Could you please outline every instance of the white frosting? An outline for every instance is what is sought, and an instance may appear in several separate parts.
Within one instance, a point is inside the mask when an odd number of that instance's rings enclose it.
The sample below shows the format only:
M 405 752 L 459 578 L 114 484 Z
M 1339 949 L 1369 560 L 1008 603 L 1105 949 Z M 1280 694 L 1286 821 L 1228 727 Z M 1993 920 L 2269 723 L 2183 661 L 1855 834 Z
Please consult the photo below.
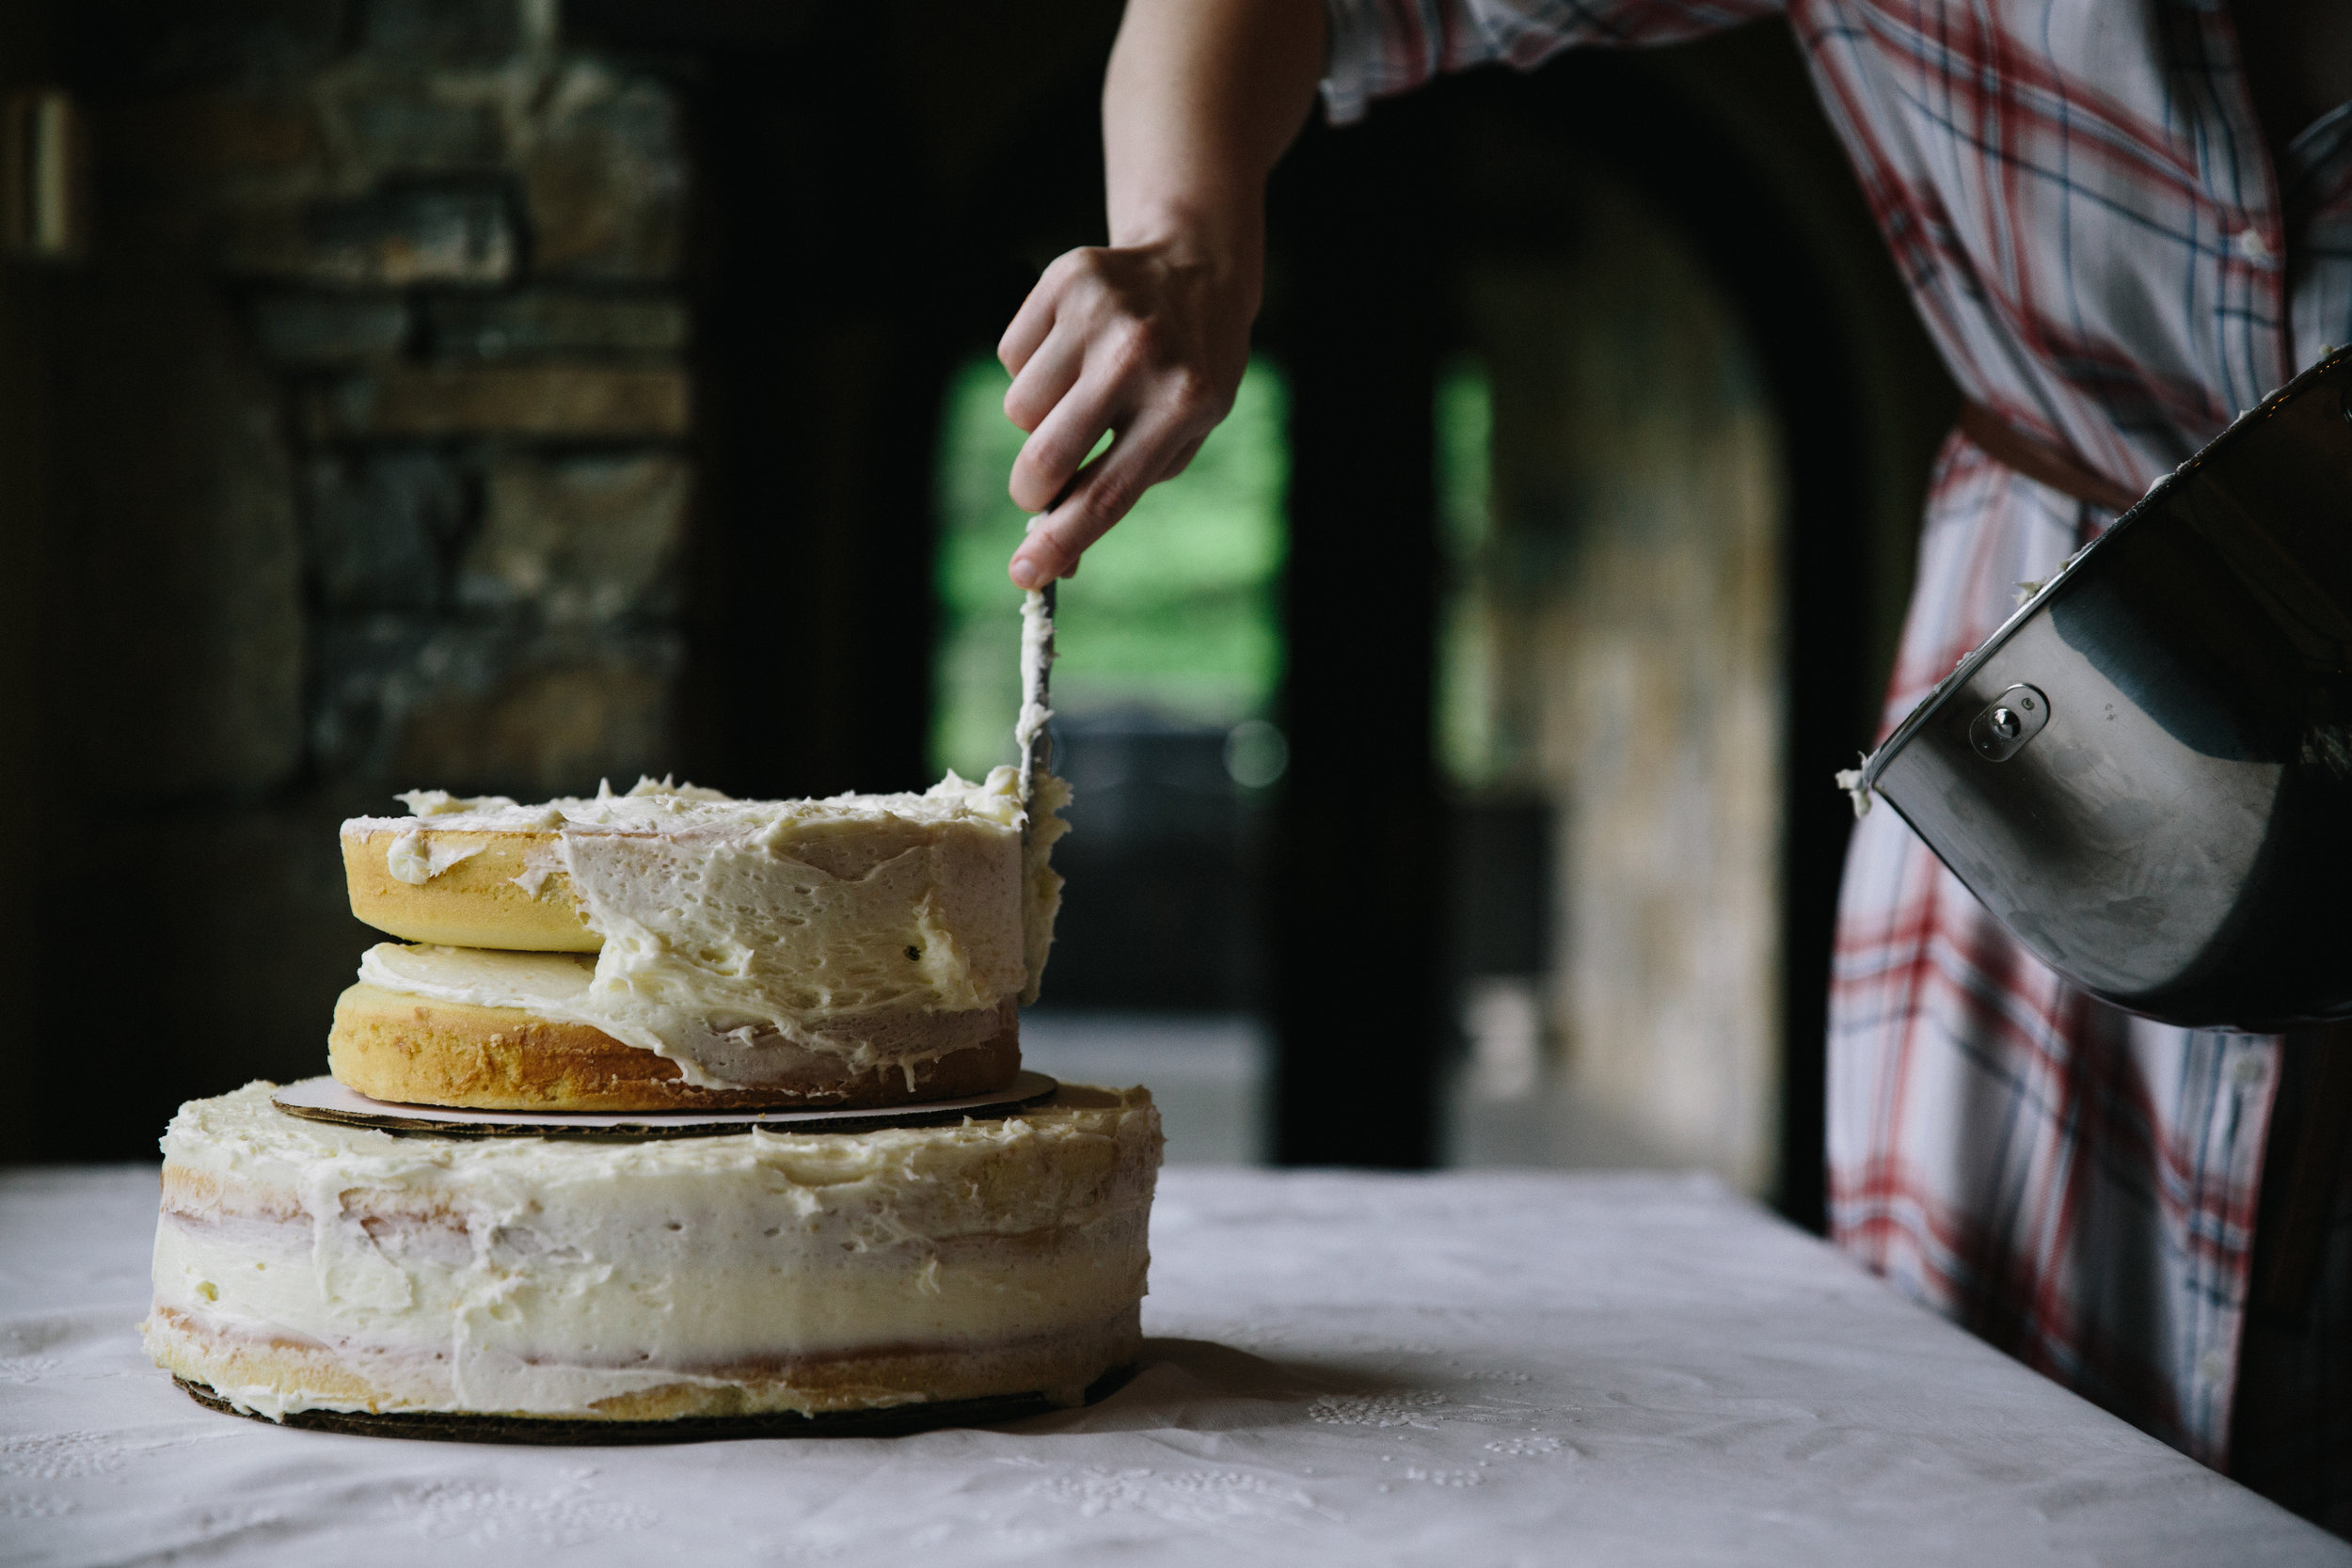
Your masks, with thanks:
M 510 798 L 500 796 L 464 798 L 440 790 L 413 790 L 397 794 L 393 798 L 407 803 L 413 816 L 423 817 L 515 806 L 516 802 Z
M 484 844 L 467 846 L 433 839 L 421 831 L 411 831 L 397 837 L 387 850 L 388 872 L 396 879 L 411 885 L 421 885 L 455 864 L 482 852 Z
M 1056 660 L 1054 618 L 1046 594 L 1040 590 L 1027 590 L 1023 600 L 1020 659 L 1023 703 L 1016 723 L 1015 738 L 1023 758 L 1021 782 L 1025 793 L 1032 785 L 1033 759 L 1040 755 L 1040 742 L 1054 714 L 1048 703 L 1050 667 Z
M 444 1002 L 484 1006 L 522 1008 L 543 1018 L 591 1023 L 581 1006 L 595 977 L 595 957 L 586 954 L 520 952 L 389 942 L 376 944 L 363 955 L 358 973 L 361 981 L 387 990 Z
M 165 1136 L 165 1205 L 153 1259 L 155 1311 L 146 1327 L 151 1353 L 178 1370 L 202 1361 L 206 1379 L 241 1407 L 272 1417 L 312 1407 L 583 1414 L 599 1400 L 679 1383 L 720 1384 L 792 1358 L 911 1348 L 976 1348 L 1083 1330 L 1131 1309 L 1143 1292 L 1148 1212 L 1159 1145 L 1157 1115 L 1141 1090 L 1091 1105 L 1049 1105 L 1007 1120 L 849 1135 L 749 1134 L 626 1143 L 405 1137 L 300 1120 L 275 1110 L 265 1083 L 183 1106 Z M 222 1347 L 297 1347 L 274 1377 L 240 1384 Z M 282 1370 L 303 1359 L 335 1372 L 305 1386 Z
M 406 817 L 358 817 L 344 822 L 344 832 L 416 831 L 597 832 L 611 834 L 721 832 L 749 824 L 781 827 L 898 819 L 937 823 L 979 817 L 1017 831 L 1022 817 L 1014 769 L 1004 766 L 976 784 L 951 773 L 922 793 L 855 794 L 791 800 L 742 800 L 688 783 L 641 778 L 628 793 L 614 793 L 607 784 L 593 798 L 564 798 L 522 805 L 503 796 L 459 798 L 441 791 L 409 791 L 394 797 L 417 809 Z
M 587 1025 L 676 1062 L 687 1083 L 720 1087 L 756 1085 L 771 1078 L 777 1041 L 847 1056 L 860 1069 L 882 1058 L 876 1042 L 923 1037 L 931 1055 L 972 1043 L 959 1036 L 906 1027 L 918 1013 L 985 1014 L 1009 998 L 1034 999 L 1049 950 L 1061 881 L 1048 863 L 1070 790 L 1057 778 L 1040 781 L 1030 823 L 1009 766 L 975 784 L 951 774 L 926 793 L 740 802 L 710 790 L 644 780 L 629 793 L 523 806 L 502 798 L 465 800 L 421 792 L 406 798 L 428 816 L 351 820 L 346 834 L 394 832 L 411 861 L 432 870 L 437 834 L 488 832 L 553 832 L 546 859 L 524 873 L 526 885 L 560 869 L 601 945 L 585 989 L 571 990 L 569 970 L 551 964 L 469 978 L 466 997 L 378 949 L 362 966 L 361 978 L 392 990 L 516 1006 Z M 892 1048 L 892 1063 L 921 1059 Z

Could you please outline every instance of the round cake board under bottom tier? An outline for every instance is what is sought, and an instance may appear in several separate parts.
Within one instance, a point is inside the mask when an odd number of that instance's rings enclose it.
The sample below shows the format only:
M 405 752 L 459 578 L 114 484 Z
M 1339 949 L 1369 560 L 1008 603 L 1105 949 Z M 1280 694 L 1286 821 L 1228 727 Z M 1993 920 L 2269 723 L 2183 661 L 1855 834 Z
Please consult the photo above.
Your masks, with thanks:
M 207 1386 L 175 1376 L 177 1385 L 205 1408 L 288 1428 L 403 1439 L 544 1446 L 635 1446 L 757 1438 L 897 1436 L 941 1429 L 994 1426 L 1071 1407 L 1038 1392 L 806 1414 L 773 1412 L 733 1417 L 689 1417 L 664 1420 L 623 1420 L 437 1412 L 358 1412 L 318 1409 L 289 1413 L 278 1420 L 240 1408 Z M 1134 1375 L 1135 1366 L 1114 1368 L 1086 1388 L 1082 1403 L 1090 1405 L 1115 1392 Z

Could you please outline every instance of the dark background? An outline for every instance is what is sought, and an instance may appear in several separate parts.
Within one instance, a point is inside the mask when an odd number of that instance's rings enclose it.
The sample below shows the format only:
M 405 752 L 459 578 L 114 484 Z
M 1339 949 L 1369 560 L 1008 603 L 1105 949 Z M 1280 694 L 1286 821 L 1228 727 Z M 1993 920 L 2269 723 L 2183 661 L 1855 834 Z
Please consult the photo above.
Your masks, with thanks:
M 91 241 L 78 265 L 10 264 L 0 280 L 0 510 L 10 847 L 0 879 L 11 1086 L 0 1130 L 16 1160 L 138 1159 L 181 1099 L 317 1069 L 327 1008 L 370 934 L 342 911 L 333 823 L 416 782 L 540 796 L 643 765 L 751 796 L 900 788 L 923 778 L 930 697 L 931 460 L 945 377 L 994 339 L 1046 260 L 1104 236 L 1096 97 L 1118 7 L 1090 0 L 860 6 L 573 0 L 545 40 L 491 0 L 20 4 L 0 20 L 0 84 L 70 87 L 91 124 Z M 1780 24 L 1666 51 L 1586 51 L 1524 77 L 1485 70 L 1383 105 L 1356 129 L 1311 126 L 1275 178 L 1264 347 L 1292 384 L 1287 779 L 1265 799 L 1140 813 L 1135 834 L 1103 833 L 1071 896 L 1103 887 L 1106 929 L 1191 931 L 1199 965 L 1134 962 L 1158 941 L 1074 942 L 1056 962 L 1073 997 L 1095 1004 L 1265 1007 L 1279 1045 L 1275 1149 L 1285 1162 L 1426 1164 L 1452 975 L 1528 944 L 1527 848 L 1542 826 L 1506 802 L 1459 809 L 1393 736 L 1427 736 L 1434 638 L 1431 376 L 1462 335 L 1453 280 L 1480 255 L 1541 253 L 1578 221 L 1555 170 L 1596 166 L 1634 182 L 1682 228 L 1743 315 L 1781 417 L 1789 497 L 1783 1209 L 1819 1225 L 1822 993 L 1847 807 L 1822 782 L 1867 742 L 1902 604 L 1921 487 L 1951 402 Z M 528 499 L 658 480 L 691 467 L 693 493 L 666 574 L 602 618 L 485 597 L 467 551 Z M 469 81 L 535 47 L 584 61 L 573 95 L 454 131 L 435 82 Z M 335 571 L 337 506 L 374 506 L 361 537 L 416 539 L 414 568 Z M 568 425 L 498 401 L 532 397 L 533 364 L 564 379 Z M 459 260 L 418 282 L 394 253 L 420 234 Z M 504 310 L 495 375 L 467 323 Z M 238 476 L 284 470 L 260 502 Z M 1146 773 L 1181 795 L 1179 757 Z M 282 578 L 265 611 L 239 594 Z M 349 151 L 357 124 L 389 150 Z

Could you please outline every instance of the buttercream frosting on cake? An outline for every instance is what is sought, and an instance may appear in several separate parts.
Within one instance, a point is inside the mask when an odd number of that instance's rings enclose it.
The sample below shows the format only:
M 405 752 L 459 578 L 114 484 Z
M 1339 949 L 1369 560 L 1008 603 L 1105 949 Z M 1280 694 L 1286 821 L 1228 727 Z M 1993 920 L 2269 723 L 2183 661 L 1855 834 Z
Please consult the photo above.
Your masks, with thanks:
M 847 1134 L 739 1134 L 627 1143 L 412 1137 L 291 1118 L 257 1085 L 183 1106 L 167 1130 L 147 1348 L 160 1364 L 247 1411 L 276 1418 L 311 1409 L 634 1418 L 842 1409 L 1041 1391 L 1073 1403 L 1086 1386 L 1135 1355 L 1160 1132 L 1148 1093 L 1065 1087 L 1054 1101 L 1005 1119 Z
M 509 1006 L 592 1028 L 675 1062 L 688 1084 L 712 1087 L 759 1086 L 784 1043 L 796 1051 L 843 1054 L 853 1069 L 930 1059 L 986 1039 L 1004 1003 L 1035 999 L 1052 940 L 1061 881 L 1049 863 L 1068 785 L 1047 776 L 1027 811 L 1009 766 L 975 784 L 951 774 L 927 792 L 783 801 L 738 801 L 711 790 L 646 780 L 627 793 L 528 804 L 414 791 L 408 818 L 353 818 L 342 830 L 358 914 L 420 946 L 379 945 L 363 958 L 360 980 L 379 990 L 476 1006 Z M 434 940 L 448 921 L 477 920 L 496 938 L 500 913 L 553 900 L 564 906 L 555 938 L 516 936 L 517 949 L 561 940 L 594 959 Z

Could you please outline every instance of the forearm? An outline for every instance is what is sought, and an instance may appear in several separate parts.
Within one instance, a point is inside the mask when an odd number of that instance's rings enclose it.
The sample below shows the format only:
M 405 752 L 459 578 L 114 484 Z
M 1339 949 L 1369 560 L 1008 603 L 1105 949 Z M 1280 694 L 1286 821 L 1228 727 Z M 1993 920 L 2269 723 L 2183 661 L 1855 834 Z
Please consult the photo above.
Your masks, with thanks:
M 1120 518 L 1150 486 L 1181 471 L 1229 407 L 1248 363 L 1250 325 L 1260 304 L 1265 179 L 1303 121 L 1323 70 L 1326 25 L 1322 0 L 1129 0 L 1104 88 L 1109 245 L 1072 250 L 1049 266 L 999 342 L 999 357 L 1014 376 L 1004 404 L 1009 418 L 1029 434 L 1009 481 L 1012 499 L 1040 517 L 1009 564 L 1013 581 L 1028 589 L 1073 570 L 1080 554 Z M 1089 462 L 1106 429 L 1118 438 Z
M 1201 253 L 1186 260 L 1248 266 L 1253 279 L 1261 251 L 1264 181 L 1309 113 L 1323 68 L 1327 27 L 1323 0 L 1130 0 L 1105 78 L 1103 108 L 1110 245 L 1170 244 Z

